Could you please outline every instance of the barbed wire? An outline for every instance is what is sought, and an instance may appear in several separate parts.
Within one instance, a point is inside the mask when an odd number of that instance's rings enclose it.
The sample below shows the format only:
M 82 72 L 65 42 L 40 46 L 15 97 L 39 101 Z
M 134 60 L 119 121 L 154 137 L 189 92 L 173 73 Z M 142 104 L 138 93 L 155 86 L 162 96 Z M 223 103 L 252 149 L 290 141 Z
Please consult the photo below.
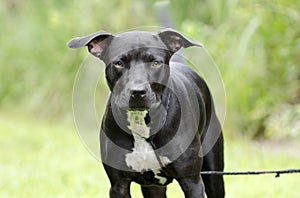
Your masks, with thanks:
M 291 174 L 300 173 L 300 169 L 288 169 L 284 170 L 280 170 L 262 171 L 233 171 L 227 172 L 229 171 L 201 171 L 201 175 L 254 175 L 271 174 L 276 174 L 275 176 L 276 178 L 280 177 L 281 174 Z

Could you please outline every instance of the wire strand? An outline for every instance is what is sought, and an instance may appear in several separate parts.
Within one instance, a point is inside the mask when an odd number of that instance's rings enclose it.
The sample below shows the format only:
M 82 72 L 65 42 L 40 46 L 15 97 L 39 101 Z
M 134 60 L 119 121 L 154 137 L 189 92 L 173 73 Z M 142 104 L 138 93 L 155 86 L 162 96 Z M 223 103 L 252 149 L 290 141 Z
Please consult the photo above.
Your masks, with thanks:
M 300 173 L 300 169 L 289 169 L 285 170 L 281 170 L 263 171 L 234 171 L 230 172 L 224 171 L 226 172 L 220 171 L 201 171 L 201 174 L 204 175 L 254 175 L 271 174 L 276 174 L 275 177 L 280 177 L 281 174 L 291 174 Z

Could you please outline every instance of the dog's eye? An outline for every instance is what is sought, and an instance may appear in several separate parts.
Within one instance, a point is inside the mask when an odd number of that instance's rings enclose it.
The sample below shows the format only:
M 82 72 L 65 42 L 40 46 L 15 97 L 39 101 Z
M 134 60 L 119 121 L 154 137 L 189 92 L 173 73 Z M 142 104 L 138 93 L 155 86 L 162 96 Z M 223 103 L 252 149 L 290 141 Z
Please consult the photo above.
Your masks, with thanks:
M 161 65 L 161 63 L 160 62 L 155 60 L 155 61 L 152 62 L 151 66 L 154 67 L 160 67 Z
M 121 61 L 117 61 L 113 62 L 113 64 L 116 68 L 120 68 L 124 67 L 123 62 Z

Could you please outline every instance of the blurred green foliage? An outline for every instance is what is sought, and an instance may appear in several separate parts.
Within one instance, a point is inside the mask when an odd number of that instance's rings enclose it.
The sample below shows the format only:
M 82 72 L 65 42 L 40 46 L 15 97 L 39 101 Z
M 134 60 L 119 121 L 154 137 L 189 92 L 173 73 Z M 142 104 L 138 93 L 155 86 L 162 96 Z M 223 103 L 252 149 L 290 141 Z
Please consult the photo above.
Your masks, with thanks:
M 289 103 L 292 109 L 300 103 L 300 25 L 300 1 L 296 0 L 252 0 L 217 0 L 213 1 L 205 0 L 191 0 L 187 1 L 173 0 L 171 4 L 171 13 L 178 30 L 192 38 L 205 44 L 219 67 L 224 80 L 227 96 L 227 131 L 246 133 L 255 136 L 265 135 L 266 128 L 271 131 L 269 118 L 278 113 L 278 105 Z M 43 117 L 60 117 L 71 116 L 71 98 L 73 82 L 80 64 L 87 54 L 86 50 L 80 50 L 74 51 L 67 48 L 66 43 L 70 38 L 103 29 L 115 33 L 136 27 L 143 26 L 160 25 L 154 14 L 154 0 L 150 1 L 144 0 L 101 1 L 97 0 L 83 1 L 75 0 L 71 1 L 45 0 L 37 1 L 31 0 L 25 1 L 5 0 L 0 2 L 0 23 L 1 29 L 0 44 L 0 104 L 2 108 L 12 108 L 32 112 Z M 299 125 L 298 119 L 295 126 Z
M 273 126 L 269 124 L 268 119 L 273 114 L 281 114 L 277 111 L 279 106 L 286 103 L 292 103 L 291 109 L 299 109 L 300 95 L 300 26 L 296 25 L 300 23 L 300 2 L 295 0 L 279 1 L 250 1 L 242 0 L 224 1 L 220 0 L 218 1 L 194 1 L 194 4 L 188 4 L 188 10 L 176 15 L 176 10 L 184 7 L 184 1 L 178 1 L 173 8 L 173 13 L 181 30 L 203 42 L 211 53 L 220 69 L 224 80 L 227 96 L 227 119 L 231 130 L 249 134 L 252 136 L 265 136 L 266 127 L 269 134 L 275 131 L 281 134 L 285 127 L 278 130 L 274 130 Z M 299 136 L 300 130 L 300 120 L 297 119 L 293 127 L 299 131 L 295 135 Z M 279 117 L 273 122 L 284 122 L 284 118 Z M 300 111 L 296 111 L 299 119 Z M 288 121 L 283 125 L 289 125 Z

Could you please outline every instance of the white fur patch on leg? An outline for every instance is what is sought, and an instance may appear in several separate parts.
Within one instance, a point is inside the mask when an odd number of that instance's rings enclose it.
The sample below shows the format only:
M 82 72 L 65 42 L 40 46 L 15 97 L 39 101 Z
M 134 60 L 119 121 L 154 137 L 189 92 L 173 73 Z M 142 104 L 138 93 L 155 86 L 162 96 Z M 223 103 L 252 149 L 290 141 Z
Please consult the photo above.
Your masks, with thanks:
M 159 180 L 159 183 L 163 185 L 167 182 L 167 178 L 157 175 L 160 173 L 160 170 L 154 170 L 153 173 L 155 174 L 155 178 Z

